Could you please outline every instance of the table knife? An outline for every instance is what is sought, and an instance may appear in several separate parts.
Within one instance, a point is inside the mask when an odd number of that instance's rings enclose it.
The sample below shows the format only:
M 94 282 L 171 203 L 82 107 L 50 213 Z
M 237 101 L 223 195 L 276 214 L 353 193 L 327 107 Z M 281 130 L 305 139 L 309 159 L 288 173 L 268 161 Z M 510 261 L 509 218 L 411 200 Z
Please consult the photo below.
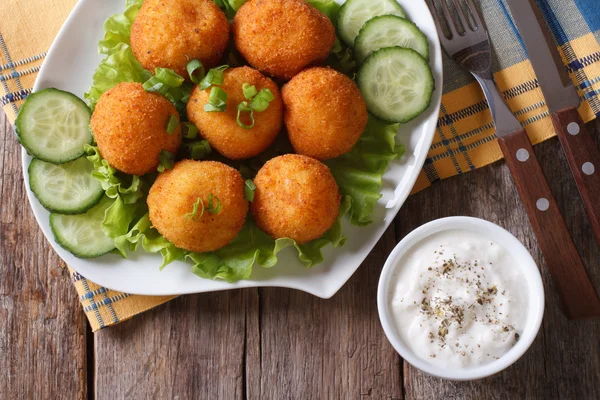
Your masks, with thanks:
M 508 0 L 509 6 L 536 75 L 540 87 L 551 115 L 554 126 L 564 151 L 582 199 L 596 240 L 600 245 L 600 150 L 589 133 L 577 110 L 580 102 L 576 89 L 566 70 L 559 53 L 541 12 L 533 0 Z

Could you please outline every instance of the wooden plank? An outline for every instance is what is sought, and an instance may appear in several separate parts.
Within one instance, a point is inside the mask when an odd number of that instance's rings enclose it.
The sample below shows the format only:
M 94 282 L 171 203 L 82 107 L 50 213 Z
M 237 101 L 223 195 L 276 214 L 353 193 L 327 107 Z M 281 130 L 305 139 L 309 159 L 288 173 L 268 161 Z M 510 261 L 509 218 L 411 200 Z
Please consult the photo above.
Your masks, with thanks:
M 386 233 L 366 261 L 344 287 L 332 299 L 324 300 L 302 292 L 287 289 L 271 288 L 260 289 L 260 358 L 248 358 L 248 368 L 261 373 L 253 379 L 260 379 L 260 391 L 255 387 L 248 394 L 248 399 L 312 399 L 345 398 L 402 399 L 401 369 L 400 359 L 386 339 L 379 323 L 376 304 L 376 294 L 379 274 L 386 256 L 395 244 L 393 226 Z
M 529 249 L 541 268 L 546 290 L 546 309 L 542 330 L 528 352 L 510 368 L 495 376 L 473 382 L 451 382 L 429 377 L 406 363 L 404 380 L 407 399 L 503 399 L 508 398 L 531 399 L 585 399 L 600 398 L 600 320 L 568 321 L 562 313 L 559 300 L 544 264 L 534 236 L 505 163 L 501 162 L 468 174 L 443 181 L 412 197 L 400 212 L 397 235 L 400 238 L 421 224 L 434 219 L 452 215 L 468 215 L 483 218 L 499 224 L 517 236 Z M 585 263 L 596 288 L 600 290 L 600 250 L 595 242 L 574 182 L 557 140 L 553 139 L 535 147 L 536 153 Z M 598 137 L 598 123 L 595 129 L 589 128 Z
M 238 399 L 244 397 L 246 315 L 256 315 L 257 289 L 246 289 L 206 294 L 184 296 L 118 325 L 95 333 L 95 387 L 96 399 L 119 399 L 123 398 L 142 399 Z
M 60 398 L 83 399 L 87 397 L 86 355 L 86 320 L 64 265 L 48 244 L 32 214 L 26 195 L 21 168 L 21 149 L 3 112 L 0 110 L 0 341 L 0 397 L 7 399 L 30 399 L 56 397 L 60 393 Z

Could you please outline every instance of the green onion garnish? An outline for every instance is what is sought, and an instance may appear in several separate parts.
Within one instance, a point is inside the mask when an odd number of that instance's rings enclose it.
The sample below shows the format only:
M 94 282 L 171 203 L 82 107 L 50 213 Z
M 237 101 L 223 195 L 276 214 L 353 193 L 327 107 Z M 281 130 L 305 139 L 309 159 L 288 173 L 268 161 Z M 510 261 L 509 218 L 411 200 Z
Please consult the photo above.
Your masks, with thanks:
M 158 168 L 157 167 L 158 172 L 163 172 L 169 169 L 172 169 L 174 165 L 175 156 L 174 154 L 170 152 L 165 150 L 161 150 L 159 157 L 160 162 Z
M 142 84 L 145 91 L 152 92 L 157 92 L 166 95 L 169 89 L 174 88 L 180 87 L 184 82 L 184 78 L 177 74 L 172 69 L 164 68 L 155 68 L 155 75 Z
M 204 213 L 205 209 L 204 204 L 201 198 L 199 196 L 193 206 L 193 208 L 191 212 L 184 215 L 184 217 L 193 221 L 198 222 Z M 200 213 L 199 211 L 200 208 Z
M 255 86 L 247 83 L 244 83 L 242 86 L 243 93 L 245 98 L 249 100 L 251 99 L 258 94 L 258 92 Z
M 220 213 L 222 209 L 222 205 L 219 199 L 211 193 L 210 193 L 207 201 L 208 205 L 206 207 L 206 211 L 209 212 L 213 214 L 218 214 Z
M 245 129 L 249 129 L 253 128 L 255 123 L 253 114 L 253 110 L 249 107 L 247 101 L 242 101 L 244 102 L 239 103 L 237 107 L 237 112 L 236 121 L 239 126 Z M 249 112 L 249 116 L 252 124 L 248 125 L 246 124 L 241 121 L 241 113 L 244 112 Z
M 187 71 L 189 75 L 191 81 L 196 84 L 199 84 L 201 80 L 205 77 L 205 70 L 200 60 L 195 59 L 188 62 L 186 66 Z
M 268 107 L 271 101 L 275 98 L 271 91 L 267 88 L 263 88 L 251 101 L 250 107 L 255 111 L 260 112 L 265 111 Z
M 210 145 L 207 140 L 200 140 L 192 142 L 183 144 L 183 149 L 186 155 L 190 158 L 194 160 L 201 160 L 205 158 L 210 154 L 212 150 Z
M 179 124 L 179 120 L 175 115 L 171 115 L 166 128 L 167 132 L 171 135 L 176 131 L 177 127 Z
M 201 218 L 205 211 L 209 212 L 213 214 L 219 214 L 222 209 L 222 205 L 219 199 L 211 193 L 208 195 L 207 205 L 206 207 L 200 196 L 198 197 L 194 204 L 191 212 L 184 215 L 185 218 L 198 222 Z
M 223 72 L 230 66 L 224 65 L 219 67 L 211 69 L 208 72 L 200 82 L 198 87 L 202 90 L 206 89 L 214 85 L 218 85 L 223 84 Z
M 253 202 L 255 193 L 256 187 L 252 180 L 248 178 L 245 182 L 244 193 L 245 191 L 245 197 L 249 202 Z
M 187 139 L 195 139 L 198 135 L 198 128 L 193 124 L 189 122 L 185 122 L 181 124 L 183 137 Z
M 226 111 L 226 104 L 228 96 L 226 92 L 220 88 L 215 86 L 214 88 L 213 86 L 209 95 L 209 102 L 204 105 L 204 111 L 209 112 L 222 112 Z

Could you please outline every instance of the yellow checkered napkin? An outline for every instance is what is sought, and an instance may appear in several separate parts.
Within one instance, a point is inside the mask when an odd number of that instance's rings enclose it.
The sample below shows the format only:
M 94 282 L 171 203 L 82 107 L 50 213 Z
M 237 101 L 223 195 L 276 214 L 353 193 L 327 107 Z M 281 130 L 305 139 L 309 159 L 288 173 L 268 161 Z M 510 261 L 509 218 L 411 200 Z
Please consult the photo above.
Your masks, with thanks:
M 490 112 L 481 91 L 468 74 L 462 71 L 449 59 L 444 58 L 444 93 L 435 138 L 413 192 L 421 190 L 439 180 L 484 166 L 502 158 L 496 139 Z M 52 41 L 76 0 L 1 0 L 0 11 L 0 104 L 12 122 L 24 98 L 31 92 L 37 72 Z M 555 135 L 538 83 L 502 0 L 481 0 L 481 7 L 490 32 L 494 53 L 494 67 L 496 80 L 511 108 L 526 129 L 533 143 L 538 143 Z M 600 102 L 597 92 L 600 88 L 600 8 L 595 0 L 537 0 L 564 57 L 564 62 L 578 88 L 582 103 L 579 110 L 584 120 L 588 121 L 600 114 Z M 130 295 L 107 289 L 87 280 L 72 269 L 70 275 L 94 331 L 127 319 L 174 298 Z

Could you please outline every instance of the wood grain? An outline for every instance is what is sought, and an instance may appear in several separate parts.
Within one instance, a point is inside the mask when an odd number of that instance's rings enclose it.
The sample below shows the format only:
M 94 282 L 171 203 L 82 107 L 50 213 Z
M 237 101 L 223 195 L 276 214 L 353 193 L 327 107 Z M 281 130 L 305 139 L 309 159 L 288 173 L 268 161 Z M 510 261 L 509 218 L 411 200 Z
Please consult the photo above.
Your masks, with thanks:
M 500 138 L 499 143 L 512 176 L 514 184 L 517 188 L 543 256 L 553 281 L 553 286 L 558 293 L 565 313 L 569 318 L 579 318 L 600 317 L 600 300 L 583 264 L 560 211 L 537 159 L 525 130 L 521 130 Z M 546 201 L 546 209 L 539 208 L 538 201 Z M 519 152 L 523 153 L 519 161 Z
M 440 182 L 423 192 L 409 198 L 398 217 L 398 239 L 424 222 L 434 219 L 454 215 L 468 215 L 487 219 L 504 227 L 521 240 L 532 253 L 542 272 L 546 295 L 546 309 L 541 331 L 527 353 L 512 366 L 500 374 L 474 382 L 449 382 L 429 376 L 406 364 L 404 378 L 407 399 L 595 399 L 600 397 L 600 319 L 569 321 L 562 313 L 558 296 L 553 288 L 552 283 L 524 209 L 505 163 L 499 162 L 465 175 Z M 600 287 L 600 250 L 596 244 L 558 141 L 553 139 L 535 147 L 538 158 L 546 176 L 552 177 L 549 181 L 551 189 L 562 212 L 595 286 Z M 598 124 L 593 130 L 598 138 Z
M 589 134 L 576 108 L 571 108 L 559 111 L 552 115 L 554 125 L 582 199 L 589 221 L 598 244 L 600 244 L 600 151 Z M 586 163 L 588 169 L 586 174 L 583 169 Z
M 379 275 L 385 259 L 395 244 L 394 230 L 391 226 L 360 268 L 339 292 L 330 299 L 324 300 L 302 292 L 285 289 L 268 288 L 260 289 L 260 359 L 247 360 L 260 372 L 260 390 L 247 393 L 250 399 L 402 399 L 401 367 L 400 359 L 384 336 L 377 313 L 376 294 Z
M 0 372 L 0 397 L 4 399 L 39 399 L 59 396 L 66 399 L 84 399 L 87 395 L 86 355 L 86 321 L 64 264 L 50 247 L 35 221 L 26 197 L 21 168 L 20 148 L 4 114 L 0 109 Z
M 244 397 L 245 390 L 246 318 L 256 314 L 256 288 L 224 292 L 184 296 L 118 325 L 95 333 L 95 399 L 238 399 Z

